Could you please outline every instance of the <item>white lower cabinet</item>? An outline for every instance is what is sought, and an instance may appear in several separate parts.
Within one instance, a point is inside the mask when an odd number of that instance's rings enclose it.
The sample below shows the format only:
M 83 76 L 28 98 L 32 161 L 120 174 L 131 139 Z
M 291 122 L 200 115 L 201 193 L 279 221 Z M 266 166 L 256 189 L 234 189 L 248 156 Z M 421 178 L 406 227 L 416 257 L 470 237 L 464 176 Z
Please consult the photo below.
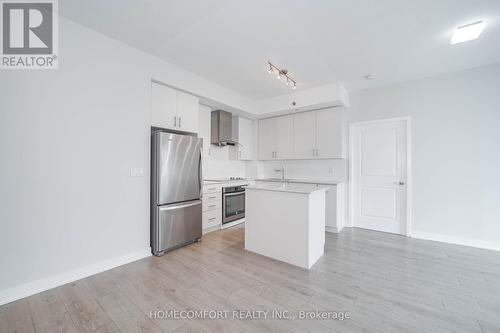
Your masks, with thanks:
M 214 209 L 219 208 L 221 207 L 221 203 L 222 197 L 221 193 L 207 193 L 209 194 L 205 194 L 202 201 L 203 211 L 213 210 Z
M 337 193 L 336 186 L 331 186 L 326 194 L 326 205 L 325 224 L 327 231 L 338 232 L 337 225 Z
M 203 230 L 205 230 L 211 228 L 218 229 L 215 227 L 219 226 L 220 227 L 222 222 L 221 215 L 221 210 L 219 209 L 220 210 L 215 210 L 207 211 L 203 212 L 203 217 L 202 215 L 203 223 Z
M 202 228 L 204 233 L 211 231 L 220 229 L 222 222 L 222 186 L 219 184 L 208 184 L 203 186 L 202 211 Z

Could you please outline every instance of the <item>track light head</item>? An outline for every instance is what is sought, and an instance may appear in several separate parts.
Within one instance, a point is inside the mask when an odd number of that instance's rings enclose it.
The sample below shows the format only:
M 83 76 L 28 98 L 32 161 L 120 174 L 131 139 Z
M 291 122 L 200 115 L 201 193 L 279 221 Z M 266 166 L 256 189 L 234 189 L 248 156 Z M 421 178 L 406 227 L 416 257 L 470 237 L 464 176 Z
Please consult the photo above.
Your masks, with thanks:
M 281 69 L 277 67 L 270 62 L 268 62 L 269 67 L 268 72 L 271 75 L 275 73 L 276 73 L 276 78 L 277 80 L 281 80 L 283 76 L 283 83 L 284 81 L 287 86 L 292 86 L 293 89 L 296 89 L 296 81 L 289 76 L 288 74 L 288 70 L 286 69 Z

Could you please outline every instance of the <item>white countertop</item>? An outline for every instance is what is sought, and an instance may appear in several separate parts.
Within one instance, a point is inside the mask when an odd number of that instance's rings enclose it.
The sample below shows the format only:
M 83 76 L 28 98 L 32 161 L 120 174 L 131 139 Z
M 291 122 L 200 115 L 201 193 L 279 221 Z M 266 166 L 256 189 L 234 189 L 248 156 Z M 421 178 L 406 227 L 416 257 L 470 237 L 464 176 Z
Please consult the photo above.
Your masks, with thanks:
M 313 184 L 317 184 L 336 185 L 345 182 L 341 180 L 321 180 L 315 179 L 317 180 L 309 179 L 287 179 L 283 180 L 278 178 L 257 178 L 259 179 L 255 179 L 255 181 L 259 181 L 287 183 L 296 183 Z
M 226 180 L 228 179 L 220 180 L 212 179 L 208 179 L 203 181 L 203 185 L 210 185 L 219 184 L 223 186 L 223 187 L 234 186 L 245 185 L 247 184 L 252 183 L 255 181 L 253 179 L 237 180 Z
M 272 191 L 285 192 L 305 194 L 309 194 L 318 191 L 324 191 L 330 188 L 327 186 L 321 186 L 323 185 L 317 186 L 316 184 L 298 183 L 271 182 L 265 184 L 251 185 L 245 187 L 246 190 L 257 190 Z

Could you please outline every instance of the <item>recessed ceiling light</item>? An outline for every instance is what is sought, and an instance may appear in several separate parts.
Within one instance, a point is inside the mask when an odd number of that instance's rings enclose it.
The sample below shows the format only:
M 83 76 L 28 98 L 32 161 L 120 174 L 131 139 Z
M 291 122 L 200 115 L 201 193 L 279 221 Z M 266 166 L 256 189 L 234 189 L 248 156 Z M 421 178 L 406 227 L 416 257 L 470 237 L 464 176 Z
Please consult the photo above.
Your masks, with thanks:
M 450 41 L 452 45 L 472 40 L 477 39 L 485 28 L 485 23 L 482 21 L 478 21 L 473 23 L 472 23 L 458 27 L 455 30 Z
M 365 79 L 370 80 L 374 79 L 376 76 L 375 74 L 368 74 L 370 75 L 366 75 L 365 78 Z

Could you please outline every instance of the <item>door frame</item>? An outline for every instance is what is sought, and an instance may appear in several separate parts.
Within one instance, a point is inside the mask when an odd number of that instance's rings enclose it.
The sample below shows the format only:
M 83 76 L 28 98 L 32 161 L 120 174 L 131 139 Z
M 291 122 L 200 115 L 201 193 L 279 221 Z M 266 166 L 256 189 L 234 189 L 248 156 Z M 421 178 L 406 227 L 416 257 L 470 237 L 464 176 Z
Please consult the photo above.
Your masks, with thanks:
M 352 156 L 354 156 L 353 135 L 353 131 L 354 127 L 360 127 L 366 125 L 396 121 L 403 121 L 406 125 L 406 157 L 407 161 L 406 178 L 406 223 L 405 227 L 406 231 L 405 235 L 408 237 L 412 237 L 412 216 L 413 218 L 412 209 L 413 198 L 412 183 L 412 153 L 411 149 L 412 145 L 411 140 L 411 116 L 406 116 L 404 117 L 386 118 L 367 121 L 351 122 L 349 124 L 349 134 L 348 163 L 349 173 L 348 177 L 349 185 L 349 194 L 348 198 L 349 202 L 348 206 L 349 214 L 349 226 L 353 228 L 354 206 L 354 185 L 353 178 L 354 174 L 353 169 L 354 168 Z

